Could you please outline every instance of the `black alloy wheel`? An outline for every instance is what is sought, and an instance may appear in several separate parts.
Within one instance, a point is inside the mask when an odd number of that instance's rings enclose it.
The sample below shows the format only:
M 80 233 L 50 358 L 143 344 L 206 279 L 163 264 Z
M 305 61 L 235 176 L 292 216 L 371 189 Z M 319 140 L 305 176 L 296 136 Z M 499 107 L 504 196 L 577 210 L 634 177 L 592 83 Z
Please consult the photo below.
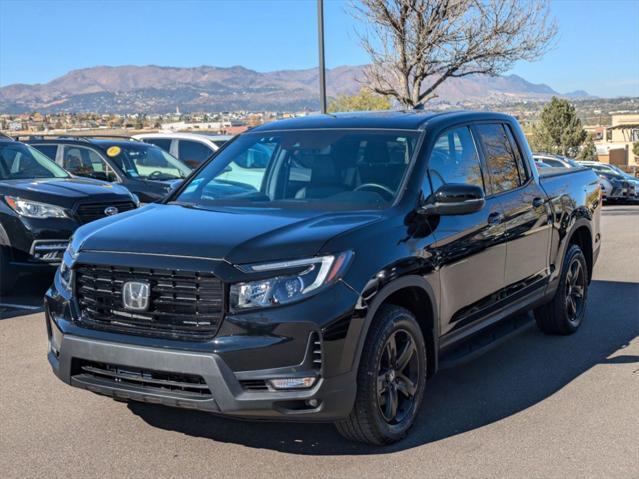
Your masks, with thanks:
M 584 300 L 587 281 L 587 276 L 581 263 L 578 258 L 574 258 L 570 264 L 568 270 L 566 277 L 565 308 L 567 319 L 572 323 L 576 323 L 580 322 L 585 304 Z
M 402 422 L 413 409 L 418 380 L 421 373 L 417 355 L 416 340 L 410 332 L 404 329 L 400 329 L 393 332 L 387 339 L 378 365 L 377 386 L 377 399 L 380 412 L 385 421 L 389 424 L 397 424 Z

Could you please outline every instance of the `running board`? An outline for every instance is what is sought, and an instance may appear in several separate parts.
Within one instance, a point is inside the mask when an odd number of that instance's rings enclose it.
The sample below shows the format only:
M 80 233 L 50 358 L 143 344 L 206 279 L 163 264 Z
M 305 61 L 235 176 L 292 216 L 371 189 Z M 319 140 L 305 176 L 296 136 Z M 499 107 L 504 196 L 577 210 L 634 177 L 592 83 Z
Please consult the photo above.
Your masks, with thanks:
M 493 348 L 521 333 L 533 326 L 534 320 L 531 314 L 519 314 L 493 324 L 470 337 L 464 339 L 448 348 L 440 354 L 439 361 L 439 369 L 446 369 L 458 366 L 487 352 Z

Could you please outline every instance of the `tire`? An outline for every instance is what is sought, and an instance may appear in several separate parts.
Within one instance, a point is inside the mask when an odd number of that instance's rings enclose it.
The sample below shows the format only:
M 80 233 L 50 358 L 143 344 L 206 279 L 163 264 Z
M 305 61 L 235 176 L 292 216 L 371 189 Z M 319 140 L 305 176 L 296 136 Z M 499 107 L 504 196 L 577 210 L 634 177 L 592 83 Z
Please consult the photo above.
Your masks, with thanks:
M 0 246 L 0 298 L 5 295 L 12 291 L 14 287 L 17 274 L 10 265 L 9 260 L 9 252 L 7 247 Z
M 566 335 L 575 333 L 583 321 L 586 307 L 589 282 L 587 264 L 582 251 L 578 245 L 571 244 L 565 255 L 558 287 L 554 297 L 551 301 L 535 310 L 534 314 L 537 325 L 541 331 L 547 334 L 553 334 Z
M 336 428 L 341 435 L 350 440 L 375 445 L 391 444 L 402 439 L 413 424 L 423 398 L 427 367 L 426 345 L 420 327 L 412 313 L 404 308 L 392 305 L 383 305 L 377 313 L 369 330 L 362 353 L 357 378 L 357 393 L 354 407 L 347 418 L 336 423 Z M 391 358 L 391 343 L 395 344 L 395 359 Z

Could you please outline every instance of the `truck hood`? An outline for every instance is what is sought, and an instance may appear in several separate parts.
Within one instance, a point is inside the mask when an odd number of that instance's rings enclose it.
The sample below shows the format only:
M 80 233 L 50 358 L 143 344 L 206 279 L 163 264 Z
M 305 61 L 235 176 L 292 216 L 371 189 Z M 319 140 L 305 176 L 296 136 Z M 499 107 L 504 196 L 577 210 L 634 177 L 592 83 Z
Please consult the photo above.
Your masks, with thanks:
M 99 202 L 106 200 L 129 200 L 130 196 L 129 191 L 120 186 L 97 180 L 82 178 L 53 178 L 49 179 L 28 179 L 0 180 L 0 187 L 5 195 L 14 196 L 30 200 L 71 208 L 79 200 L 89 199 Z
M 83 226 L 75 234 L 74 247 L 82 251 L 107 251 L 225 259 L 234 264 L 238 264 L 305 257 L 315 255 L 327 240 L 342 233 L 380 220 L 382 215 L 374 213 L 328 213 L 290 210 L 253 208 L 222 208 L 214 211 L 189 208 L 177 205 L 152 204 L 137 210 L 104 219 L 96 223 Z

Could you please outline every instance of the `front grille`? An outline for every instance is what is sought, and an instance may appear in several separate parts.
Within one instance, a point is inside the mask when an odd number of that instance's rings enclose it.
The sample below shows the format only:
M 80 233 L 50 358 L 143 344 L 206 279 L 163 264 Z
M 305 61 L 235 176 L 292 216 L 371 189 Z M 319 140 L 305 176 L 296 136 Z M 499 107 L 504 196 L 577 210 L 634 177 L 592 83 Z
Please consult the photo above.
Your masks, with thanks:
M 93 379 L 108 384 L 112 387 L 125 387 L 131 389 L 153 390 L 155 392 L 167 393 L 174 396 L 186 396 L 190 398 L 205 399 L 211 397 L 211 391 L 201 376 L 180 373 L 166 372 L 129 367 L 82 360 L 74 360 L 73 369 L 73 376 L 79 379 Z
M 80 321 L 86 327 L 117 332 L 182 340 L 205 341 L 215 336 L 223 317 L 223 283 L 210 273 L 92 265 L 81 264 L 75 267 L 76 285 L 76 294 L 81 312 Z M 122 297 L 123 284 L 129 281 L 139 281 L 148 283 L 150 287 L 149 305 L 146 311 L 129 311 L 123 306 Z
M 77 209 L 77 215 L 81 222 L 84 224 L 107 216 L 106 209 L 110 207 L 113 207 L 117 209 L 119 213 L 132 210 L 136 208 L 136 204 L 131 201 L 120 201 L 122 202 L 80 204 Z

